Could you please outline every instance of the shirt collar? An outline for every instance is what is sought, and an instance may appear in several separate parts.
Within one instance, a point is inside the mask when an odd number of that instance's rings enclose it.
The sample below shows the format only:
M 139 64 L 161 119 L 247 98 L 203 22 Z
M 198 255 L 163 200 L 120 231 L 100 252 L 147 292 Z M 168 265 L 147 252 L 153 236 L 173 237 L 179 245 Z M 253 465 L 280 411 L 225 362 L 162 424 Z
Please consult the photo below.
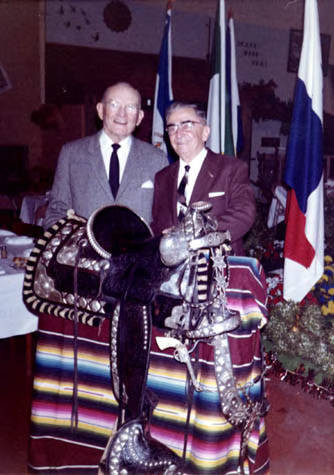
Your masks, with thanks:
M 207 149 L 203 148 L 191 161 L 190 163 L 186 163 L 185 161 L 180 158 L 179 163 L 179 171 L 183 170 L 182 171 L 182 175 L 184 172 L 184 168 L 187 164 L 188 165 L 190 166 L 190 170 L 200 170 L 200 169 L 207 154 Z
M 102 128 L 100 139 L 101 146 L 110 149 L 114 142 L 111 139 L 105 132 Z M 124 139 L 119 142 L 120 147 L 121 145 L 122 151 L 128 150 L 126 151 L 130 150 L 132 142 L 132 136 L 130 135 Z

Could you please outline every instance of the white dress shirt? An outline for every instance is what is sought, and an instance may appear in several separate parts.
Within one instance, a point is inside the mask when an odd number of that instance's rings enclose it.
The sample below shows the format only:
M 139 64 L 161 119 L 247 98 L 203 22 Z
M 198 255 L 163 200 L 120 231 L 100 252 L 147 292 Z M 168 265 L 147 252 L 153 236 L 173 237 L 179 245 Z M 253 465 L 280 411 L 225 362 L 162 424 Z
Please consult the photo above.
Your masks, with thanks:
M 119 159 L 119 183 L 121 183 L 122 178 L 132 143 L 132 136 L 129 136 L 119 142 L 120 148 L 116 151 Z M 109 174 L 110 160 L 112 152 L 112 148 L 113 142 L 107 134 L 103 130 L 99 138 L 101 151 L 106 171 L 107 176 L 109 179 Z
M 181 159 L 179 159 L 179 167 L 177 187 L 179 185 L 185 172 L 185 166 L 189 164 L 190 168 L 188 174 L 188 180 L 187 184 L 185 188 L 185 197 L 187 205 L 188 205 L 200 170 L 205 159 L 207 154 L 207 149 L 203 148 L 199 154 L 193 158 L 191 162 L 187 163 Z

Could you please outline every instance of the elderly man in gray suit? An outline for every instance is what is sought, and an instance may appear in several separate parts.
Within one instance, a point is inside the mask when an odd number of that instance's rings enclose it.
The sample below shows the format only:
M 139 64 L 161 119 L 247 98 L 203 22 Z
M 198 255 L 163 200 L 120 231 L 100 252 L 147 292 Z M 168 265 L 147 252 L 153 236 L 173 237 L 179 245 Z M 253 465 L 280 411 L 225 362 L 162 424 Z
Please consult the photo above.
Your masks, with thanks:
M 115 204 L 128 206 L 150 224 L 153 195 L 154 177 L 157 172 L 168 164 L 167 158 L 163 152 L 149 144 L 137 139 L 132 136 L 133 131 L 142 121 L 144 113 L 141 107 L 141 97 L 138 91 L 128 83 L 120 82 L 108 88 L 104 93 L 102 100 L 97 105 L 97 111 L 100 118 L 103 122 L 103 130 L 96 134 L 63 145 L 59 158 L 43 226 L 47 228 L 66 215 L 68 209 L 73 209 L 77 215 L 87 218 L 98 208 L 107 205 Z

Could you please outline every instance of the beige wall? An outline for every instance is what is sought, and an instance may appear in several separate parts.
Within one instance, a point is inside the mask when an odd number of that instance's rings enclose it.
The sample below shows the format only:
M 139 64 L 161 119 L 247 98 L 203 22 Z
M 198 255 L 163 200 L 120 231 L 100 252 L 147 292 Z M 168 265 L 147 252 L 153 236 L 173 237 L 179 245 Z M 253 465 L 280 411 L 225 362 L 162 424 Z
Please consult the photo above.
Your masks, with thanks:
M 0 0 L 0 62 L 5 68 L 12 84 L 12 89 L 0 95 L 0 144 L 25 144 L 29 146 L 29 165 L 48 163 L 48 157 L 42 157 L 42 136 L 41 129 L 30 121 L 32 111 L 38 109 L 44 101 L 44 50 L 45 46 L 44 23 L 44 7 L 45 0 Z M 276 28 L 301 28 L 303 15 L 303 0 L 226 0 L 226 11 L 232 8 L 236 20 Z M 319 9 L 321 29 L 323 33 L 332 34 L 334 19 L 334 0 L 319 0 Z M 203 11 L 203 5 L 204 1 L 206 5 L 205 13 L 215 15 L 216 0 L 186 0 L 175 3 L 174 9 L 191 8 L 192 12 Z M 324 86 L 324 99 L 326 112 L 334 113 L 334 93 L 328 76 Z M 141 0 L 144 4 L 165 5 L 166 0 Z M 330 64 L 333 64 L 334 39 L 332 36 L 330 58 Z M 141 4 L 139 0 L 135 3 Z
M 31 112 L 39 107 L 43 101 L 44 89 L 43 71 L 44 55 L 44 23 L 43 0 L 6 0 L 0 2 L 0 62 L 8 74 L 12 87 L 9 91 L 0 94 L 0 144 L 25 144 L 29 146 L 29 167 L 39 163 L 41 154 L 41 131 L 30 119 Z
M 246 81 L 256 85 L 261 81 L 267 82 L 273 80 L 277 85 L 276 94 L 282 101 L 292 100 L 297 73 L 287 71 L 289 51 L 289 38 L 291 29 L 303 30 L 303 21 L 305 0 L 225 0 L 226 17 L 231 10 L 235 20 L 237 45 L 236 49 L 238 78 L 240 84 Z M 71 0 L 62 1 L 63 14 L 60 14 L 59 2 L 52 0 L 46 0 L 46 36 L 48 44 L 53 44 L 107 50 L 158 55 L 161 41 L 166 0 L 122 0 L 128 5 L 132 18 L 129 28 L 122 32 L 110 30 L 104 21 L 104 9 L 107 2 L 99 1 L 76 0 L 75 12 L 70 8 Z M 178 57 L 206 60 L 210 54 L 217 0 L 178 0 L 173 3 L 172 26 L 173 61 Z M 329 56 L 330 71 L 324 78 L 324 110 L 334 116 L 334 38 L 333 34 L 334 16 L 334 0 L 318 0 L 320 32 L 331 37 Z M 88 26 L 83 20 L 82 9 L 89 20 Z M 185 90 L 188 86 L 181 81 L 181 87 Z M 256 62 L 250 53 L 256 53 Z M 176 85 L 173 71 L 173 87 Z M 154 28 L 147 28 L 147 25 L 154 25 Z M 254 45 L 249 47 L 241 44 Z

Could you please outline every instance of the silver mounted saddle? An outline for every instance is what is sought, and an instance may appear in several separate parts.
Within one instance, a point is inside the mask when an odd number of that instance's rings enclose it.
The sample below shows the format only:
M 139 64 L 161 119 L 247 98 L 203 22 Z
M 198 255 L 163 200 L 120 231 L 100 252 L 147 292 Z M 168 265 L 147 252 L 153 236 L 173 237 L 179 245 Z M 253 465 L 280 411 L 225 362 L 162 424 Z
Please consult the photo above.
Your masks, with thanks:
M 24 300 L 30 310 L 74 320 L 74 336 L 78 322 L 98 326 L 104 318 L 110 318 L 112 383 L 114 394 L 119 404 L 118 428 L 110 440 L 100 466 L 107 473 L 182 473 L 183 461 L 169 449 L 150 437 L 146 426 L 157 400 L 146 387 L 151 337 L 152 307 L 155 307 L 153 323 L 165 329 L 165 336 L 156 341 L 161 348 L 175 347 L 175 359 L 187 365 L 190 382 L 195 392 L 204 390 L 197 382 L 191 360 L 191 350 L 199 340 L 208 342 L 215 347 L 215 371 L 222 412 L 227 420 L 242 431 L 242 445 L 240 449 L 240 469 L 242 473 L 247 442 L 255 420 L 266 412 L 267 406 L 265 399 L 255 403 L 239 394 L 235 385 L 227 337 L 227 333 L 240 325 L 240 314 L 228 308 L 226 293 L 229 281 L 228 255 L 230 251 L 230 232 L 217 232 L 217 222 L 209 216 L 210 204 L 200 201 L 192 205 L 179 225 L 164 232 L 161 238 L 154 238 L 148 225 L 132 211 L 123 206 L 106 206 L 95 211 L 87 221 L 71 213 L 48 230 L 37 243 L 28 261 L 24 285 Z M 75 409 L 76 400 L 74 391 L 73 404 Z

